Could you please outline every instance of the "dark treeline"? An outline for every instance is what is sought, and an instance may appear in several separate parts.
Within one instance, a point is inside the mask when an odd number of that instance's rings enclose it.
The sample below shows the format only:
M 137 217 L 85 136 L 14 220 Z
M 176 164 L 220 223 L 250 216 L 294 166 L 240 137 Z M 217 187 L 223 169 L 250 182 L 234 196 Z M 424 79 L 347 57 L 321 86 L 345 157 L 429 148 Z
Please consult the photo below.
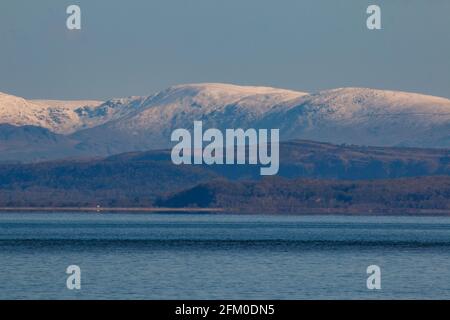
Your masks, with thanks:
M 357 181 L 269 178 L 258 181 L 215 181 L 201 184 L 197 186 L 165 197 L 157 201 L 158 205 L 168 207 L 221 207 L 233 212 L 252 213 L 279 213 L 290 214 L 313 213 L 353 213 L 378 214 L 382 213 L 401 214 L 414 214 L 425 213 L 450 214 L 450 176 L 436 176 L 432 177 L 408 178 L 381 180 Z
M 202 206 L 211 204 L 232 207 L 226 203 L 241 203 L 243 198 L 237 194 L 230 194 L 228 189 L 239 190 L 248 197 L 247 212 L 252 205 L 255 209 L 263 203 L 272 210 L 291 211 L 301 207 L 316 208 L 354 208 L 371 203 L 367 208 L 373 208 L 372 187 L 379 196 L 385 191 L 398 197 L 379 198 L 384 207 L 399 208 L 403 207 L 420 208 L 446 208 L 441 195 L 445 193 L 445 177 L 450 176 L 450 151 L 443 149 L 384 148 L 326 144 L 307 141 L 293 141 L 281 144 L 279 178 L 261 179 L 258 166 L 242 165 L 198 166 L 190 165 L 174 166 L 170 159 L 170 151 L 157 151 L 126 153 L 102 159 L 71 160 L 23 164 L 0 164 L 0 207 L 49 206 L 129 206 L 133 207 L 161 205 L 180 206 Z M 434 178 L 413 180 L 388 180 L 392 179 L 427 177 L 441 175 L 439 187 L 433 185 Z M 414 187 L 400 181 L 413 181 L 424 188 L 403 195 L 399 193 Z M 193 201 L 183 197 L 183 192 L 193 192 L 201 195 L 192 197 Z M 215 199 L 211 200 L 210 194 L 214 194 Z M 436 188 L 436 193 L 428 193 Z M 259 192 L 265 196 L 258 197 Z

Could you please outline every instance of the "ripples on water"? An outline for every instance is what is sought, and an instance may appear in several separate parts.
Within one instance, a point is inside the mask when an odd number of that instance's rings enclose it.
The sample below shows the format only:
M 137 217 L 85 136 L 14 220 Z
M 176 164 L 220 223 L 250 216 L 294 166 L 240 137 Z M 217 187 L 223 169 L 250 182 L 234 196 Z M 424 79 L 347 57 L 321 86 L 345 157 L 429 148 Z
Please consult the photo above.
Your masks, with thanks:
M 128 214 L 12 213 L 0 215 L 0 298 L 5 299 L 363 299 L 417 298 L 434 299 L 450 299 L 450 218 L 399 217 L 263 216 L 152 214 Z M 82 270 L 82 291 L 70 291 L 65 288 L 66 266 L 78 264 Z M 374 263 L 382 268 L 382 291 L 370 291 L 366 289 L 366 267 Z

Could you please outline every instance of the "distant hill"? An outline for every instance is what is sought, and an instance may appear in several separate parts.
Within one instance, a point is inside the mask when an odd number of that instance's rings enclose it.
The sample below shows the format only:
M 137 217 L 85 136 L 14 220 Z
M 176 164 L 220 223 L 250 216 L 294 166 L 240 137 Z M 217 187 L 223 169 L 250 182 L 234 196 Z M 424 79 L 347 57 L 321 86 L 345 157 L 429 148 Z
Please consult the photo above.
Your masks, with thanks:
M 5 162 L 18 162 L 23 160 L 34 161 L 42 161 L 51 160 L 57 158 L 65 158 L 87 156 L 91 154 L 89 149 L 84 150 L 78 147 L 78 141 L 74 140 L 67 136 L 55 133 L 45 128 L 31 125 L 21 126 L 16 126 L 8 124 L 0 124 L 0 161 Z
M 106 206 L 147 206 L 169 204 L 179 197 L 178 193 L 206 184 L 205 196 L 211 192 L 217 194 L 216 184 L 212 187 L 208 184 L 218 180 L 225 186 L 230 183 L 237 183 L 236 190 L 242 187 L 238 183 L 249 181 L 259 188 L 258 181 L 261 179 L 258 166 L 242 165 L 200 166 L 186 165 L 176 166 L 171 163 L 169 149 L 160 151 L 134 152 L 104 158 L 77 160 L 53 161 L 28 164 L 9 163 L 0 165 L 0 206 L 89 206 L 99 204 Z M 285 178 L 289 181 L 302 178 L 313 179 L 319 181 L 344 180 L 344 184 L 354 181 L 373 180 L 436 176 L 450 176 L 450 149 L 387 148 L 338 145 L 308 141 L 291 141 L 280 144 L 280 178 Z M 288 183 L 285 192 L 289 193 L 291 187 Z M 431 186 L 432 179 L 424 180 Z M 195 205 L 184 200 L 185 205 Z M 274 185 L 281 187 L 285 184 Z
M 38 100 L 29 100 L 0 92 L 0 124 L 8 124 L 16 126 L 36 126 L 48 129 L 55 133 L 66 134 L 71 133 L 81 128 L 85 128 L 91 125 L 96 125 L 105 121 L 104 116 L 100 120 L 98 116 L 95 122 L 92 116 L 89 120 L 84 114 L 86 110 L 94 109 L 102 103 L 98 101 L 89 100 L 79 101 Z
M 243 182 L 217 181 L 205 183 L 160 199 L 156 201 L 157 206 L 177 208 L 182 207 L 215 208 L 223 208 L 229 212 L 242 213 L 311 214 L 330 214 L 334 213 L 357 214 L 437 214 L 450 215 L 450 176 L 430 177 L 361 181 L 326 180 L 267 178 L 261 181 Z

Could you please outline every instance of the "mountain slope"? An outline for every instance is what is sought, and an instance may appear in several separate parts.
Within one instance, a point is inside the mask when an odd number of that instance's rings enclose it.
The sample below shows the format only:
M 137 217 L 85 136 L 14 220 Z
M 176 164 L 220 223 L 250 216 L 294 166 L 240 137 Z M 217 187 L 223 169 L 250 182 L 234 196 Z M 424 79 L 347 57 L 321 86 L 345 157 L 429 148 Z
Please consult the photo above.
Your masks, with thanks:
M 22 126 L 17 126 L 6 124 L 0 124 L 0 161 L 6 162 L 27 161 L 42 161 L 62 158 L 86 156 L 90 156 L 93 151 L 86 149 L 78 149 L 79 142 L 67 136 L 55 133 L 45 128 L 30 125 Z
M 309 94 L 269 88 L 241 87 L 215 84 L 175 86 L 146 99 L 137 110 L 121 118 L 96 127 L 75 133 L 74 137 L 109 153 L 171 147 L 170 134 L 176 128 L 191 129 L 195 120 L 202 120 L 205 128 L 279 128 L 282 140 L 305 139 L 336 143 L 389 146 L 450 147 L 450 100 L 441 98 L 410 93 L 357 88 L 338 89 Z
M 411 93 L 360 88 L 343 88 L 320 92 L 316 94 L 304 96 L 291 103 L 291 106 L 280 106 L 271 111 L 259 122 L 258 126 L 278 126 L 282 138 L 287 139 L 303 138 L 336 143 L 348 143 L 364 145 L 393 146 L 450 147 L 450 100 L 442 98 Z
M 281 104 L 305 95 L 305 93 L 265 87 L 246 87 L 224 84 L 191 84 L 171 87 L 142 101 L 139 108 L 119 119 L 94 128 L 80 131 L 74 134 L 73 137 L 90 145 L 103 150 L 109 154 L 127 151 L 166 148 L 171 145 L 170 136 L 173 130 L 180 128 L 191 129 L 195 120 L 203 120 L 205 127 L 224 128 L 252 127 L 267 112 L 276 105 Z
M 0 93 L 0 123 L 22 126 L 30 125 L 45 128 L 59 134 L 69 134 L 79 130 L 94 127 L 107 122 L 120 118 L 139 107 L 140 102 L 146 98 L 134 97 L 116 99 L 112 99 L 106 102 L 91 100 L 70 101 L 48 100 L 27 100 L 20 97 Z
M 89 100 L 83 101 L 68 101 L 46 100 L 28 100 L 18 97 L 6 94 L 0 92 L 0 123 L 4 123 L 19 126 L 31 125 L 46 128 L 56 133 L 60 133 L 65 134 L 73 132 L 84 126 L 82 117 L 77 114 L 78 108 L 93 108 L 102 102 Z

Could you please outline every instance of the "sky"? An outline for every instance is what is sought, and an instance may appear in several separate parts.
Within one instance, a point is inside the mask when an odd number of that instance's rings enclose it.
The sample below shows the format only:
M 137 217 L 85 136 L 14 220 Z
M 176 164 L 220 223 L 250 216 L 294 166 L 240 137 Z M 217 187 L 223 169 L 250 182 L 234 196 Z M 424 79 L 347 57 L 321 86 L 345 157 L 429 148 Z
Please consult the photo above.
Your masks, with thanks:
M 450 0 L 205 0 L 38 0 L 1 0 L 0 5 L 0 91 L 28 98 L 69 99 L 103 99 L 136 95 L 148 95 L 175 84 L 206 82 L 220 82 L 247 85 L 271 86 L 311 92 L 340 87 L 366 87 L 417 92 L 450 98 Z M 66 28 L 66 8 L 72 4 L 80 5 L 82 14 L 82 30 L 70 31 Z M 380 5 L 382 12 L 382 30 L 368 30 L 366 26 L 366 8 L 371 4 Z

